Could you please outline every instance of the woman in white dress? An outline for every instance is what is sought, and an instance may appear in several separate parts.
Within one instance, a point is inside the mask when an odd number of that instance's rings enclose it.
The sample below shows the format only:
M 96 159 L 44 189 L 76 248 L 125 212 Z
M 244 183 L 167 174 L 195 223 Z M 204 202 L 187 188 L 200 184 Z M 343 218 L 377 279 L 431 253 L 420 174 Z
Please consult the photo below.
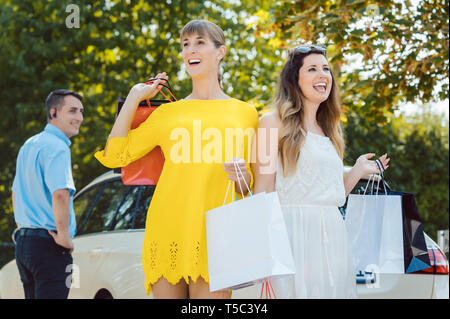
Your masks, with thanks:
M 343 166 L 344 142 L 340 125 L 341 107 L 337 86 L 326 58 L 326 47 L 314 46 L 298 46 L 291 51 L 280 75 L 278 90 L 274 103 L 274 111 L 263 116 L 260 121 L 255 144 L 256 160 L 252 167 L 255 181 L 253 193 L 278 191 L 296 266 L 296 275 L 272 280 L 272 285 L 278 298 L 356 298 L 356 280 L 344 221 L 338 207 L 344 205 L 346 198 L 362 176 L 379 172 L 377 164 L 372 159 L 373 153 L 361 155 L 345 179 Z M 389 160 L 386 154 L 378 158 L 387 169 Z

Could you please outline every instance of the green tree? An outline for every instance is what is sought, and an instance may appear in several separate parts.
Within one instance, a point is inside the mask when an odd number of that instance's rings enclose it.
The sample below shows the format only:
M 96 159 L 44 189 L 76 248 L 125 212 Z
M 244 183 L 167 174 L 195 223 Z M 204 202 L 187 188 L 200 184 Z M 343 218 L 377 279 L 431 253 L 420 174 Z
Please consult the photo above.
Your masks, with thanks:
M 273 54 L 274 48 L 264 39 L 253 36 L 256 26 L 249 23 L 255 6 L 267 10 L 271 1 L 245 1 L 241 2 L 171 0 L 166 1 L 72 0 L 57 1 L 5 0 L 0 2 L 0 67 L 2 72 L 0 98 L 3 114 L 0 118 L 0 147 L 1 151 L 0 176 L 0 241 L 9 241 L 10 234 L 14 227 L 11 199 L 11 187 L 15 172 L 16 157 L 19 149 L 26 139 L 42 130 L 46 121 L 44 102 L 48 92 L 58 88 L 69 88 L 82 93 L 84 97 L 85 119 L 78 136 L 74 137 L 71 149 L 74 179 L 78 190 L 105 170 L 93 157 L 93 153 L 102 147 L 113 124 L 117 96 L 125 97 L 133 84 L 143 81 L 161 71 L 167 71 L 177 97 L 182 98 L 191 91 L 190 80 L 181 70 L 179 35 L 182 27 L 191 19 L 208 19 L 222 27 L 226 34 L 228 53 L 222 65 L 225 91 L 233 97 L 253 102 L 260 108 L 261 102 L 269 100 L 271 93 L 270 85 L 278 67 L 278 58 Z M 78 5 L 80 13 L 80 28 L 70 28 L 66 27 L 66 18 L 72 13 L 65 10 L 69 4 Z
M 400 103 L 420 101 L 422 103 L 448 99 L 449 55 L 449 0 L 423 0 L 416 2 L 408 0 L 400 1 L 378 0 L 367 1 L 359 0 L 320 0 L 314 1 L 296 0 L 294 1 L 278 1 L 262 19 L 258 31 L 263 34 L 271 34 L 284 40 L 279 43 L 281 47 L 310 42 L 328 45 L 328 56 L 335 72 L 338 76 L 344 104 L 349 111 L 359 113 L 364 116 L 368 116 L 378 123 L 384 121 L 388 113 L 394 111 Z
M 273 37 L 281 50 L 298 44 L 315 43 L 328 45 L 327 56 L 337 77 L 345 111 L 342 119 L 345 127 L 346 145 L 345 163 L 352 165 L 359 155 L 369 152 L 376 152 L 379 156 L 387 152 L 393 160 L 387 174 L 396 189 L 415 193 L 426 231 L 435 238 L 437 229 L 448 229 L 448 122 L 429 110 L 412 117 L 394 115 L 400 105 L 408 102 L 425 103 L 448 99 L 449 55 L 449 0 L 396 1 L 382 0 L 319 0 L 315 1 L 295 0 L 291 1 L 277 1 L 266 11 L 258 11 L 259 20 L 256 32 L 260 37 Z

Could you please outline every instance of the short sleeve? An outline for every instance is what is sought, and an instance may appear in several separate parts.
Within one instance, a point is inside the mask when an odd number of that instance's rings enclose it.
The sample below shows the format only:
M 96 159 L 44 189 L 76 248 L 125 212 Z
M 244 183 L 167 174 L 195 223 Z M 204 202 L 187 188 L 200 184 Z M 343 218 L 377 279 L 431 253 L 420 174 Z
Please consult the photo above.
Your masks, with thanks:
M 135 129 L 129 131 L 128 136 L 124 137 L 118 137 L 110 138 L 109 137 L 104 150 L 99 151 L 94 154 L 95 158 L 103 165 L 109 168 L 123 167 L 140 158 L 147 154 L 160 143 L 160 139 L 162 134 L 161 129 L 164 117 L 163 105 L 151 113 L 149 117 Z
M 21 157 L 21 155 L 23 151 L 23 147 L 21 147 L 18 154 L 16 162 L 16 171 L 12 186 L 12 191 L 15 193 L 19 192 L 18 191 L 19 184 L 18 179 L 19 165 L 19 161 Z
M 17 191 L 17 173 L 16 176 L 14 178 L 12 186 L 12 192 L 16 193 Z
M 57 190 L 62 189 L 68 189 L 72 196 L 75 192 L 75 187 L 73 179 L 72 172 L 70 154 L 70 150 L 69 149 L 65 150 L 59 150 L 55 153 L 46 158 L 42 159 L 44 163 L 44 176 L 45 182 L 48 188 L 52 194 Z

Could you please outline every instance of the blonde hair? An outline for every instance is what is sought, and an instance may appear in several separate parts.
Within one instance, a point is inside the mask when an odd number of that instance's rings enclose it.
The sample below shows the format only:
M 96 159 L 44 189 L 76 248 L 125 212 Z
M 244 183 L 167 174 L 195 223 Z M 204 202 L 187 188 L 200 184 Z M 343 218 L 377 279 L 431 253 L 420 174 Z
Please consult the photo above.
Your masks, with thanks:
M 223 30 L 217 25 L 209 21 L 205 20 L 191 20 L 185 25 L 181 31 L 180 36 L 180 43 L 182 43 L 184 37 L 188 35 L 197 34 L 203 37 L 207 36 L 214 44 L 216 48 L 218 48 L 225 45 L 225 36 Z M 218 79 L 220 86 L 221 84 L 222 77 L 219 70 Z M 219 61 L 219 66 L 223 59 L 223 58 Z
M 279 147 L 278 148 L 283 171 L 283 176 L 287 176 L 295 173 L 301 149 L 305 140 L 306 132 L 303 126 L 304 108 L 301 98 L 302 94 L 298 84 L 299 80 L 299 70 L 302 66 L 305 57 L 310 54 L 321 54 L 325 56 L 323 52 L 313 50 L 307 53 L 302 53 L 294 50 L 290 50 L 288 58 L 281 72 L 274 101 L 274 106 L 281 120 L 283 129 L 280 133 Z M 332 72 L 332 85 L 330 94 L 327 99 L 319 105 L 316 116 L 317 121 L 327 137 L 329 137 L 337 152 L 340 158 L 343 159 L 344 149 L 344 142 L 342 130 L 340 123 L 342 108 L 340 101 L 338 89 Z

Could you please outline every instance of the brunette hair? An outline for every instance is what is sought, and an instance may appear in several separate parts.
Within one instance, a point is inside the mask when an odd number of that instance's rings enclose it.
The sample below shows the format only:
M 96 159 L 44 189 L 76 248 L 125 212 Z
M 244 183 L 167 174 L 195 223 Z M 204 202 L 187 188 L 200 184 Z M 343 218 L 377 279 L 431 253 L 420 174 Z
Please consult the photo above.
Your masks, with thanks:
M 299 71 L 304 62 L 304 58 L 311 54 L 321 54 L 325 56 L 324 52 L 313 49 L 307 53 L 303 53 L 295 49 L 289 51 L 288 58 L 280 74 L 277 90 L 273 104 L 281 120 L 283 129 L 280 133 L 279 147 L 278 148 L 283 171 L 283 176 L 287 176 L 295 173 L 300 153 L 302 147 L 306 136 L 306 132 L 303 126 L 304 108 L 302 101 L 302 94 L 299 84 Z M 322 102 L 319 107 L 316 115 L 317 121 L 327 137 L 329 137 L 337 152 L 342 160 L 344 152 L 344 140 L 340 121 L 342 110 L 338 89 L 334 76 L 330 70 L 332 78 L 332 85 L 330 93 L 326 101 Z

